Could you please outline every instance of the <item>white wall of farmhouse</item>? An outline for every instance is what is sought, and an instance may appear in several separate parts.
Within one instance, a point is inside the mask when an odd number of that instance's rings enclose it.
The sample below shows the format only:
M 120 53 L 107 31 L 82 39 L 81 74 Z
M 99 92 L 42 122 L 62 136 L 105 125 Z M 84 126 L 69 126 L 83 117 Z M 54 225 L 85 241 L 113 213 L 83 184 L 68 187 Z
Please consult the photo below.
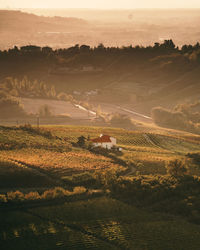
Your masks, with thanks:
M 112 137 L 110 137 L 110 139 L 113 145 L 116 145 L 116 138 Z
M 101 147 L 105 148 L 110 149 L 113 147 L 113 143 L 109 142 L 105 142 L 101 143 L 94 143 L 92 144 L 96 147 Z

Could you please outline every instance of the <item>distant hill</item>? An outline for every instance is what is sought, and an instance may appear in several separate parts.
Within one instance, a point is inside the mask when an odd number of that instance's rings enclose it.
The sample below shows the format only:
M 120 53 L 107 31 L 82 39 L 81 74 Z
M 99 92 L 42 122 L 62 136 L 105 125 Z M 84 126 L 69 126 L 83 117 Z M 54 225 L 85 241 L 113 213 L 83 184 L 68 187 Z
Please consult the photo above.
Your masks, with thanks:
M 0 33 L 1 39 L 0 44 L 0 48 L 3 49 L 11 48 L 15 45 L 22 46 L 28 44 L 36 44 L 44 46 L 48 45 L 52 47 L 61 47 L 61 44 L 68 46 L 76 42 L 79 31 L 84 33 L 86 28 L 88 29 L 88 24 L 86 20 L 70 17 L 49 17 L 39 16 L 32 14 L 25 13 L 20 11 L 14 11 L 0 10 Z
M 27 33 L 34 32 L 58 32 L 67 31 L 75 28 L 79 28 L 84 26 L 88 23 L 82 19 L 75 18 L 61 17 L 49 17 L 39 16 L 32 14 L 25 13 L 20 11 L 14 11 L 0 10 L 0 32 L 29 32 Z
M 21 11 L 10 11 L 0 10 L 0 49 L 6 49 L 11 48 L 16 45 L 20 46 L 30 44 L 36 44 L 40 46 L 48 45 L 54 48 L 58 48 L 69 47 L 75 44 L 87 44 L 91 46 L 98 46 L 99 43 L 103 43 L 106 46 L 126 46 L 139 44 L 144 46 L 153 45 L 154 42 L 162 42 L 166 39 L 172 39 L 177 45 L 181 46 L 184 44 L 195 44 L 199 39 L 199 31 L 198 26 L 200 18 L 200 13 L 199 9 L 193 10 L 92 10 L 48 9 L 44 10 L 40 9 L 21 9 Z M 33 13 L 27 15 L 25 12 Z

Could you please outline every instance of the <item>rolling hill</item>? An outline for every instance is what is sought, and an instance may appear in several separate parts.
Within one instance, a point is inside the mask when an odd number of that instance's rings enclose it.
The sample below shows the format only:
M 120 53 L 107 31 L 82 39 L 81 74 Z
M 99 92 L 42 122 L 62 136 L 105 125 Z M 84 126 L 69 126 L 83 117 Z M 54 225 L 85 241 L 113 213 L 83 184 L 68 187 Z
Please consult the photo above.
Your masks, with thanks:
M 7 33 L 11 32 L 15 33 L 22 33 L 27 32 L 25 33 L 40 32 L 62 32 L 66 31 L 66 32 L 74 29 L 82 27 L 82 28 L 87 25 L 87 22 L 82 19 L 75 18 L 69 17 L 49 17 L 39 16 L 32 14 L 24 13 L 26 12 L 16 11 L 0 10 L 0 31 L 1 33 L 5 32 Z
M 78 249 L 135 249 L 139 250 L 144 248 L 157 250 L 164 249 L 169 250 L 175 247 L 185 250 L 189 249 L 198 250 L 200 229 L 199 225 L 198 196 L 200 171 L 198 166 L 188 157 L 187 152 L 199 152 L 199 137 L 180 132 L 179 136 L 175 135 L 129 131 L 121 129 L 93 127 L 67 126 L 48 126 L 38 129 L 27 126 L 19 127 L 0 127 L 0 232 L 1 249 L 20 249 L 31 242 L 29 249 L 60 249 L 61 247 Z M 88 147 L 82 148 L 76 146 L 77 137 L 81 135 L 95 137 L 101 132 L 109 134 L 117 138 L 117 142 L 123 149 L 123 153 L 119 154 L 112 152 L 93 152 Z M 189 166 L 189 176 L 182 179 L 174 179 L 165 173 L 165 161 L 177 159 L 186 159 Z M 150 194 L 147 190 L 152 187 Z M 151 200 L 154 192 L 156 196 Z M 142 200 L 143 206 L 139 205 Z

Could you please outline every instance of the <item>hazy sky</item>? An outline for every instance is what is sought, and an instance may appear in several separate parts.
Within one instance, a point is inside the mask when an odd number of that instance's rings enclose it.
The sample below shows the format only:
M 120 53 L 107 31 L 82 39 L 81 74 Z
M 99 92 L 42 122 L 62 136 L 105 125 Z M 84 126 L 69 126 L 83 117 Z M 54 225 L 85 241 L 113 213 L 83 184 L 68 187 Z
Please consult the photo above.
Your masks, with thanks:
M 14 8 L 104 8 L 102 9 L 110 8 L 108 9 L 115 8 L 200 8 L 200 0 L 145 0 L 0 0 L 0 8 L 7 8 L 5 7 Z

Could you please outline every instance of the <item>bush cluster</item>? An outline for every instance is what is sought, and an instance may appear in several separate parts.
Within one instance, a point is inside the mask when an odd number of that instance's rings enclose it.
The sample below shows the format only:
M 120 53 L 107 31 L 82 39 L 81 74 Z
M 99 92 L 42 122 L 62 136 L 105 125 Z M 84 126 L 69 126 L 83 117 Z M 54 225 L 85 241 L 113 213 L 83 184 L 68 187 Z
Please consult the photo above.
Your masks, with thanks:
M 196 153 L 188 153 L 187 156 L 192 159 L 194 163 L 199 164 L 200 164 L 200 152 Z
M 188 218 L 191 222 L 200 223 L 200 209 L 199 211 L 200 203 L 200 178 L 186 175 L 180 178 L 175 178 L 169 175 L 164 176 L 148 176 L 126 177 L 121 177 L 110 183 L 110 187 L 111 193 L 114 197 L 137 206 L 149 209 L 153 211 L 164 212 L 177 215 L 181 215 Z
M 176 107 L 175 107 L 174 111 L 169 110 L 161 107 L 156 107 L 152 109 L 152 117 L 155 123 L 160 126 L 178 129 L 184 130 L 189 132 L 196 133 L 200 134 L 200 114 L 199 112 L 195 112 L 191 109 L 196 105 L 192 104 L 194 105 L 180 105 Z M 196 106 L 198 106 L 197 103 Z
M 54 86 L 52 85 L 48 85 L 41 81 L 40 83 L 38 80 L 34 80 L 32 81 L 25 76 L 21 79 L 13 78 L 14 77 L 9 77 L 5 78 L 1 86 L 4 89 L 12 96 L 19 97 L 40 98 L 53 98 L 53 99 L 57 98 L 57 94 Z
M 73 189 L 73 191 L 70 191 L 65 189 L 61 187 L 55 187 L 57 188 L 47 190 L 40 194 L 37 192 L 30 192 L 26 194 L 23 193 L 17 190 L 18 191 L 13 192 L 9 192 L 6 194 L 0 194 L 0 203 L 15 202 L 29 201 L 38 200 L 47 200 L 63 198 L 69 196 L 81 194 L 86 193 L 86 188 L 84 187 L 78 186 Z
M 115 113 L 117 114 L 112 115 L 110 119 L 110 124 L 115 127 L 130 128 L 134 128 L 134 125 L 130 117 L 126 115 L 122 114 L 121 114 Z

